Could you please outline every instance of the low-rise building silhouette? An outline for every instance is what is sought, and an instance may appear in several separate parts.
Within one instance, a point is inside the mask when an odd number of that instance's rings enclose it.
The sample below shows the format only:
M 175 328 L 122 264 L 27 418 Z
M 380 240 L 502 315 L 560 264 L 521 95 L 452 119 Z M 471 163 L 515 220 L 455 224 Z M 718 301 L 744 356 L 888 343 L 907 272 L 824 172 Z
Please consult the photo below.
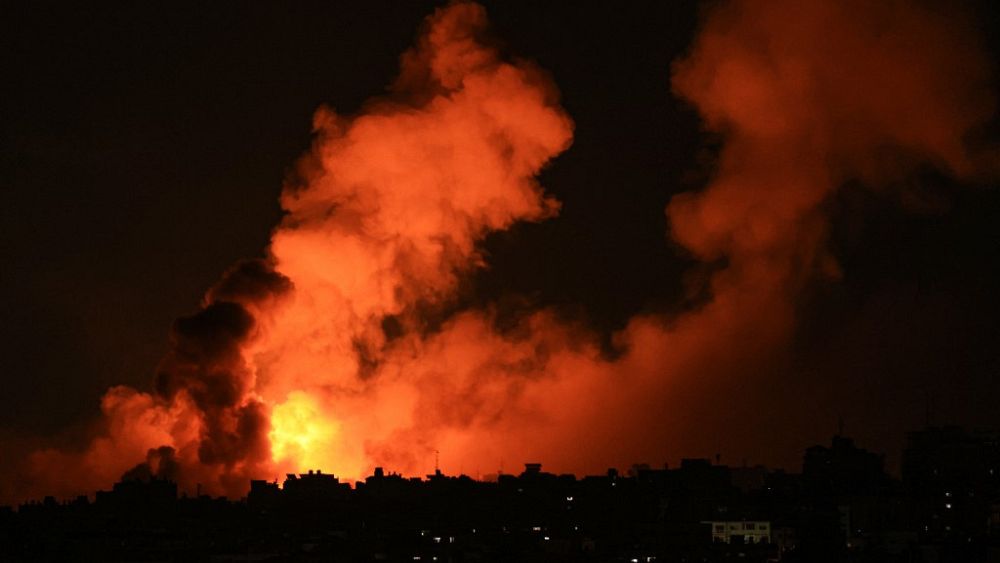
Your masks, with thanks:
M 425 478 L 408 477 L 379 468 L 354 486 L 319 470 L 287 475 L 283 481 L 252 480 L 245 500 L 180 495 L 174 482 L 135 471 L 109 491 L 97 492 L 95 503 L 83 496 L 63 502 L 51 497 L 0 511 L 0 560 L 76 560 L 467 561 L 525 561 L 764 562 L 809 563 L 866 561 L 888 563 L 993 561 L 1000 552 L 1000 498 L 996 484 L 996 442 L 992 434 L 949 428 L 929 428 L 909 435 L 902 482 L 885 474 L 882 457 L 858 447 L 848 438 L 836 436 L 828 446 L 815 446 L 804 452 L 802 474 L 755 467 L 732 468 L 704 459 L 684 459 L 677 468 L 637 463 L 623 475 L 613 468 L 600 475 L 578 477 L 545 472 L 540 462 L 527 463 L 519 475 L 499 474 L 494 482 L 444 474 L 439 468 Z

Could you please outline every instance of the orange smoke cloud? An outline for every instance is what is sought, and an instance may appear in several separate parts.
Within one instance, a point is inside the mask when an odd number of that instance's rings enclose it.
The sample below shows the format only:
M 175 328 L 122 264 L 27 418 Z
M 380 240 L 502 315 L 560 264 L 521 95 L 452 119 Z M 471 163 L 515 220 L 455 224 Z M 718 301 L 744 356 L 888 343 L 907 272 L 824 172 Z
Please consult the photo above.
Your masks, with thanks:
M 545 74 L 526 62 L 508 62 L 480 39 L 486 28 L 485 11 L 473 3 L 455 3 L 431 15 L 416 47 L 402 56 L 402 70 L 389 99 L 375 101 L 357 116 L 342 116 L 324 107 L 315 114 L 316 142 L 281 195 L 286 217 L 274 232 L 267 260 L 239 263 L 208 293 L 201 311 L 176 323 L 152 394 L 116 387 L 104 397 L 104 430 L 82 455 L 40 449 L 26 463 L 51 493 L 103 487 L 128 470 L 136 474 L 170 474 L 190 490 L 196 481 L 215 493 L 243 494 L 247 480 L 316 466 L 354 479 L 379 464 L 411 474 L 426 469 L 438 449 L 448 471 L 493 470 L 501 461 L 541 460 L 558 470 L 578 472 L 681 452 L 704 454 L 704 434 L 714 432 L 709 396 L 723 382 L 753 374 L 784 348 L 795 326 L 795 301 L 802 286 L 817 275 L 837 276 L 838 265 L 824 249 L 828 224 L 823 205 L 848 180 L 888 187 L 927 161 L 956 176 L 975 174 L 977 158 L 962 142 L 966 133 L 992 115 L 987 59 L 974 47 L 963 21 L 910 4 L 782 0 L 769 2 L 730 1 L 711 9 L 691 50 L 673 69 L 674 92 L 694 105 L 724 141 L 710 185 L 700 192 L 677 195 L 666 209 L 673 239 L 712 269 L 703 286 L 694 288 L 690 311 L 673 317 L 641 315 L 614 337 L 615 357 L 607 357 L 591 332 L 542 310 L 499 326 L 492 311 L 466 310 L 441 320 L 465 275 L 485 262 L 476 245 L 490 232 L 554 216 L 560 207 L 534 180 L 539 170 L 571 144 L 572 126 Z M 55 468 L 71 462 L 82 468 L 79 480 L 59 486 Z
M 41 476 L 48 490 L 70 491 L 108 484 L 142 459 L 176 461 L 183 488 L 201 482 L 208 491 L 239 495 L 249 479 L 317 465 L 358 477 L 372 465 L 365 443 L 380 441 L 412 423 L 422 391 L 410 380 L 396 381 L 382 369 L 389 352 L 404 346 L 424 330 L 422 313 L 448 305 L 461 278 L 483 262 L 476 245 L 486 234 L 524 220 L 539 220 L 555 215 L 559 203 L 545 196 L 534 178 L 542 167 L 571 144 L 572 122 L 557 105 L 557 92 L 543 73 L 526 62 L 508 62 L 481 40 L 488 24 L 482 6 L 458 2 L 431 15 L 416 47 L 402 56 L 402 70 L 389 99 L 373 101 L 359 116 L 342 116 L 322 107 L 314 115 L 315 145 L 281 195 L 286 218 L 273 234 L 268 260 L 241 262 L 208 292 L 201 310 L 174 323 L 169 353 L 160 364 L 153 394 L 115 387 L 105 398 L 105 429 L 81 456 L 86 460 L 75 481 L 56 488 L 56 475 Z M 37 451 L 27 464 L 38 474 L 80 456 L 53 450 Z
M 640 316 L 614 338 L 619 354 L 613 359 L 602 356 L 593 336 L 544 312 L 527 317 L 513 330 L 497 331 L 490 312 L 469 311 L 449 321 L 434 335 L 406 340 L 391 348 L 380 374 L 397 374 L 382 384 L 402 387 L 392 395 L 408 396 L 409 424 L 384 438 L 369 433 L 368 459 L 405 467 L 411 456 L 433 446 L 452 452 L 465 468 L 492 467 L 500 460 L 541 459 L 558 470 L 593 471 L 607 465 L 688 453 L 706 456 L 718 446 L 735 455 L 755 455 L 754 432 L 729 426 L 718 394 L 741 388 L 785 351 L 795 326 L 796 301 L 803 286 L 816 276 L 838 277 L 840 267 L 825 249 L 828 225 L 825 204 L 846 182 L 859 181 L 876 188 L 893 185 L 927 162 L 961 178 L 975 175 L 980 156 L 966 146 L 964 137 L 993 114 L 989 61 L 977 48 L 971 26 L 961 18 L 902 3 L 736 2 L 722 3 L 709 12 L 690 54 L 674 65 L 674 92 L 696 105 L 709 128 L 721 134 L 725 142 L 707 189 L 674 197 L 667 209 L 673 239 L 715 271 L 692 294 L 692 311 L 675 317 Z
M 316 113 L 317 144 L 304 160 L 297 181 L 285 189 L 281 201 L 288 214 L 272 238 L 271 254 L 275 270 L 293 281 L 296 290 L 290 303 L 273 312 L 264 329 L 268 336 L 247 350 L 256 366 L 258 392 L 274 403 L 276 411 L 300 412 L 304 398 L 309 396 L 311 420 L 296 416 L 286 421 L 272 418 L 273 436 L 296 436 L 311 425 L 338 429 L 319 439 L 299 456 L 276 452 L 276 462 L 301 467 L 303 456 L 348 475 L 359 476 L 374 464 L 367 447 L 414 423 L 429 388 L 416 383 L 419 379 L 411 365 L 401 374 L 387 373 L 387 360 L 409 346 L 420 345 L 424 313 L 452 300 L 460 278 L 482 262 L 475 244 L 489 232 L 509 227 L 514 221 L 546 219 L 558 209 L 556 201 L 545 197 L 533 177 L 554 156 L 569 147 L 573 124 L 555 104 L 554 89 L 533 66 L 501 62 L 496 52 L 476 41 L 487 25 L 482 7 L 458 3 L 434 15 L 416 49 L 403 56 L 403 72 L 394 89 L 406 102 L 378 102 L 362 116 L 343 118 L 324 108 Z M 434 449 L 427 442 L 413 447 Z

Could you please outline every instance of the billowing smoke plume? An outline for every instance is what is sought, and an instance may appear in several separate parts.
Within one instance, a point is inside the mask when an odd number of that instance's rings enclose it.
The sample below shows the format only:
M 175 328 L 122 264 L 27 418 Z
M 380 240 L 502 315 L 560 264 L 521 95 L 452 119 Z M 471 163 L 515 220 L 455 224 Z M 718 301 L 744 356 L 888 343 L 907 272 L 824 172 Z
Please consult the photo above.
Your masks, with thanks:
M 456 3 L 431 15 L 416 47 L 402 56 L 402 71 L 388 98 L 372 101 L 360 115 L 342 116 L 325 107 L 315 112 L 315 148 L 301 161 L 281 197 L 287 217 L 275 231 L 267 260 L 240 263 L 207 295 L 201 311 L 177 321 L 171 332 L 171 349 L 159 366 L 153 394 L 117 387 L 104 397 L 105 429 L 81 456 L 45 449 L 34 453 L 28 463 L 50 490 L 60 483 L 57 467 L 72 459 L 78 468 L 79 481 L 65 484 L 64 491 L 110 483 L 154 448 L 171 447 L 181 468 L 182 487 L 199 481 L 210 491 L 240 494 L 251 476 L 273 476 L 283 470 L 322 467 L 359 476 L 372 462 L 366 447 L 411 424 L 415 397 L 391 392 L 399 376 L 385 373 L 386 358 L 425 332 L 425 315 L 449 305 L 461 278 L 483 262 L 475 244 L 491 231 L 507 228 L 516 221 L 548 219 L 558 211 L 558 203 L 544 195 L 534 179 L 541 167 L 571 144 L 572 122 L 557 105 L 557 93 L 545 74 L 525 61 L 506 61 L 482 39 L 487 25 L 484 9 L 472 3 Z
M 542 460 L 557 470 L 580 472 L 685 451 L 699 453 L 711 407 L 706 399 L 723 382 L 750 378 L 785 348 L 794 328 L 797 295 L 816 276 L 838 276 L 839 266 L 824 248 L 829 224 L 823 208 L 840 186 L 852 181 L 875 187 L 892 186 L 928 163 L 959 178 L 977 174 L 983 159 L 963 142 L 967 134 L 990 116 L 994 106 L 987 85 L 989 61 L 977 48 L 965 20 L 908 3 L 777 0 L 770 2 L 730 1 L 712 7 L 690 52 L 673 69 L 674 92 L 694 105 L 724 142 L 707 188 L 675 197 L 666 210 L 673 240 L 705 265 L 685 314 L 635 317 L 613 340 L 616 351 L 609 357 L 586 328 L 567 324 L 545 310 L 499 324 L 492 310 L 448 313 L 463 277 L 485 262 L 476 245 L 490 232 L 555 216 L 559 205 L 533 179 L 544 165 L 570 145 L 572 128 L 546 75 L 525 61 L 506 61 L 483 40 L 486 13 L 475 3 L 455 3 L 431 15 L 416 47 L 402 57 L 402 70 L 389 98 L 371 102 L 360 115 L 343 116 L 323 107 L 315 115 L 316 142 L 281 195 L 286 217 L 274 233 L 267 260 L 240 263 L 208 294 L 200 312 L 177 321 L 152 394 L 117 386 L 104 397 L 105 429 L 82 455 L 37 450 L 28 464 L 52 491 L 60 464 L 72 459 L 84 477 L 62 488 L 66 491 L 106 485 L 124 473 L 157 475 L 167 470 L 187 487 L 198 481 L 214 492 L 242 493 L 249 478 L 314 467 L 358 478 L 377 464 L 410 473 L 424 471 L 438 449 L 452 471 L 494 470 L 501 461 Z
M 906 183 L 927 164 L 961 179 L 979 174 L 987 156 L 969 148 L 964 138 L 993 115 L 988 59 L 977 47 L 972 26 L 963 18 L 904 3 L 785 2 L 722 2 L 707 13 L 692 50 L 672 69 L 675 94 L 691 102 L 724 142 L 706 189 L 674 197 L 667 209 L 672 238 L 705 265 L 701 283 L 692 283 L 690 312 L 671 317 L 652 315 L 636 317 L 613 339 L 618 353 L 607 358 L 584 328 L 566 325 L 545 311 L 529 316 L 513 329 L 498 331 L 490 311 L 468 311 L 453 318 L 431 336 L 406 338 L 392 347 L 381 370 L 380 391 L 397 400 L 404 396 L 408 421 L 386 436 L 368 432 L 367 458 L 399 467 L 430 448 L 451 452 L 465 469 L 494 468 L 500 460 L 543 459 L 557 470 L 594 471 L 605 465 L 691 454 L 709 456 L 715 447 L 744 456 L 757 433 L 736 428 L 722 410 L 750 381 L 782 359 L 794 330 L 797 299 L 810 279 L 839 276 L 839 264 L 826 250 L 828 204 L 838 188 L 853 181 L 881 190 Z
M 430 446 L 452 453 L 466 469 L 495 467 L 499 460 L 541 459 L 561 470 L 597 470 L 604 464 L 661 459 L 679 452 L 704 455 L 727 440 L 725 451 L 738 450 L 737 440 L 756 436 L 726 424 L 720 394 L 735 394 L 785 352 L 795 325 L 795 308 L 800 291 L 812 278 L 839 276 L 839 265 L 825 249 L 828 226 L 827 205 L 837 189 L 851 181 L 879 188 L 897 186 L 928 164 L 959 178 L 977 174 L 985 156 L 968 149 L 964 138 L 993 114 L 988 59 L 978 48 L 972 26 L 962 18 L 906 3 L 785 2 L 722 2 L 708 12 L 691 52 L 673 67 L 674 93 L 691 102 L 724 142 L 707 188 L 673 198 L 667 210 L 673 240 L 705 264 L 704 283 L 692 284 L 691 311 L 676 317 L 638 316 L 614 339 L 619 354 L 607 359 L 582 328 L 566 326 L 544 311 L 525 319 L 513 330 L 498 332 L 489 312 L 469 311 L 450 320 L 437 333 L 394 345 L 382 372 L 381 390 L 392 389 L 391 397 L 408 397 L 409 424 L 369 443 L 367 458 L 399 465 Z
M 166 446 L 148 450 L 146 461 L 125 472 L 122 476 L 122 481 L 135 481 L 148 482 L 154 479 L 177 481 L 181 478 L 179 465 L 176 460 L 173 448 Z
M 371 447 L 418 423 L 423 394 L 436 391 L 420 383 L 425 316 L 453 298 L 460 278 L 482 262 L 476 245 L 488 232 L 509 227 L 514 221 L 543 219 L 554 214 L 559 205 L 544 194 L 533 178 L 552 157 L 569 147 L 573 125 L 556 104 L 555 90 L 542 73 L 526 63 L 506 63 L 479 39 L 486 27 L 485 11 L 475 4 L 455 4 L 433 15 L 417 47 L 403 56 L 403 71 L 393 90 L 405 102 L 376 101 L 361 117 L 343 118 L 324 108 L 316 112 L 316 146 L 300 165 L 298 177 L 283 193 L 282 202 L 289 215 L 273 235 L 271 250 L 276 269 L 293 281 L 296 289 L 292 302 L 274 313 L 264 330 L 269 336 L 249 350 L 257 367 L 258 391 L 274 401 L 271 441 L 277 460 L 320 465 L 358 476 L 373 463 Z M 408 469 L 416 469 L 416 460 L 435 448 L 420 436 L 411 436 L 414 441 L 401 448 Z M 457 375 L 445 372 L 437 376 L 446 380 Z M 401 353 L 412 358 L 399 366 Z

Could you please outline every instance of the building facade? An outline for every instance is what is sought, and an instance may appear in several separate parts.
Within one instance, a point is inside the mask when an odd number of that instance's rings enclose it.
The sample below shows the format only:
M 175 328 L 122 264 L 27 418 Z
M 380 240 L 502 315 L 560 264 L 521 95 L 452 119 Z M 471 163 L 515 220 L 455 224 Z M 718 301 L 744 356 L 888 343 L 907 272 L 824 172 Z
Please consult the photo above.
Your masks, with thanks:
M 741 543 L 746 544 L 771 543 L 771 525 L 769 521 L 751 520 L 742 520 L 740 521 L 708 521 L 702 523 L 710 525 L 712 534 L 712 541 L 720 543 Z

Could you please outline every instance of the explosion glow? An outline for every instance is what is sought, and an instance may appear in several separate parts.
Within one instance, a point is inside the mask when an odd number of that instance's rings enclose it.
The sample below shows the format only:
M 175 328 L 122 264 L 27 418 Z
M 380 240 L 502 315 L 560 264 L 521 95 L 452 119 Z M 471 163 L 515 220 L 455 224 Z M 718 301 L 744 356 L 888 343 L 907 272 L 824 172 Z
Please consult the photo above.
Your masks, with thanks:
M 327 452 L 331 451 L 337 438 L 337 423 L 327 420 L 314 399 L 304 393 L 296 391 L 289 394 L 287 401 L 273 407 L 270 420 L 271 429 L 268 435 L 270 441 L 272 459 L 278 462 L 290 462 L 302 467 L 331 467 L 336 465 L 336 460 L 327 458 Z
M 138 462 L 178 480 L 183 490 L 201 482 L 212 493 L 241 496 L 249 480 L 316 467 L 349 479 L 363 477 L 376 465 L 411 474 L 425 471 L 435 449 L 461 459 L 466 467 L 494 468 L 500 460 L 539 459 L 559 471 L 588 471 L 694 442 L 690 430 L 704 386 L 755 366 L 787 344 L 794 327 L 796 297 L 809 279 L 839 274 L 837 262 L 825 252 L 828 224 L 823 204 L 843 183 L 857 179 L 875 187 L 890 185 L 926 160 L 959 177 L 980 172 L 961 138 L 992 113 L 992 100 L 978 87 L 988 78 L 988 61 L 952 30 L 959 24 L 898 3 L 783 1 L 722 3 L 709 14 L 690 54 L 672 69 L 675 93 L 693 104 L 726 141 L 707 189 L 680 195 L 666 209 L 673 239 L 698 260 L 717 265 L 692 292 L 693 306 L 679 316 L 639 315 L 614 337 L 615 355 L 609 358 L 592 332 L 542 309 L 500 324 L 494 310 L 452 310 L 463 279 L 487 262 L 478 245 L 489 234 L 520 222 L 552 219 L 561 207 L 535 180 L 541 169 L 571 145 L 574 126 L 547 74 L 528 62 L 508 60 L 480 39 L 488 25 L 483 7 L 457 2 L 433 13 L 416 46 L 405 53 L 389 98 L 372 100 L 358 115 L 344 116 L 324 107 L 314 113 L 315 142 L 281 192 L 284 220 L 274 231 L 265 258 L 237 263 L 206 295 L 200 311 L 177 321 L 151 393 L 115 386 L 103 397 L 103 428 L 83 452 L 39 449 L 27 458 L 23 471 L 37 480 L 18 493 L 72 492 L 106 486 Z M 69 463 L 81 469 L 71 481 L 57 474 Z M 887 166 L 876 155 L 902 155 Z M 910 96 L 892 94 L 902 83 Z

